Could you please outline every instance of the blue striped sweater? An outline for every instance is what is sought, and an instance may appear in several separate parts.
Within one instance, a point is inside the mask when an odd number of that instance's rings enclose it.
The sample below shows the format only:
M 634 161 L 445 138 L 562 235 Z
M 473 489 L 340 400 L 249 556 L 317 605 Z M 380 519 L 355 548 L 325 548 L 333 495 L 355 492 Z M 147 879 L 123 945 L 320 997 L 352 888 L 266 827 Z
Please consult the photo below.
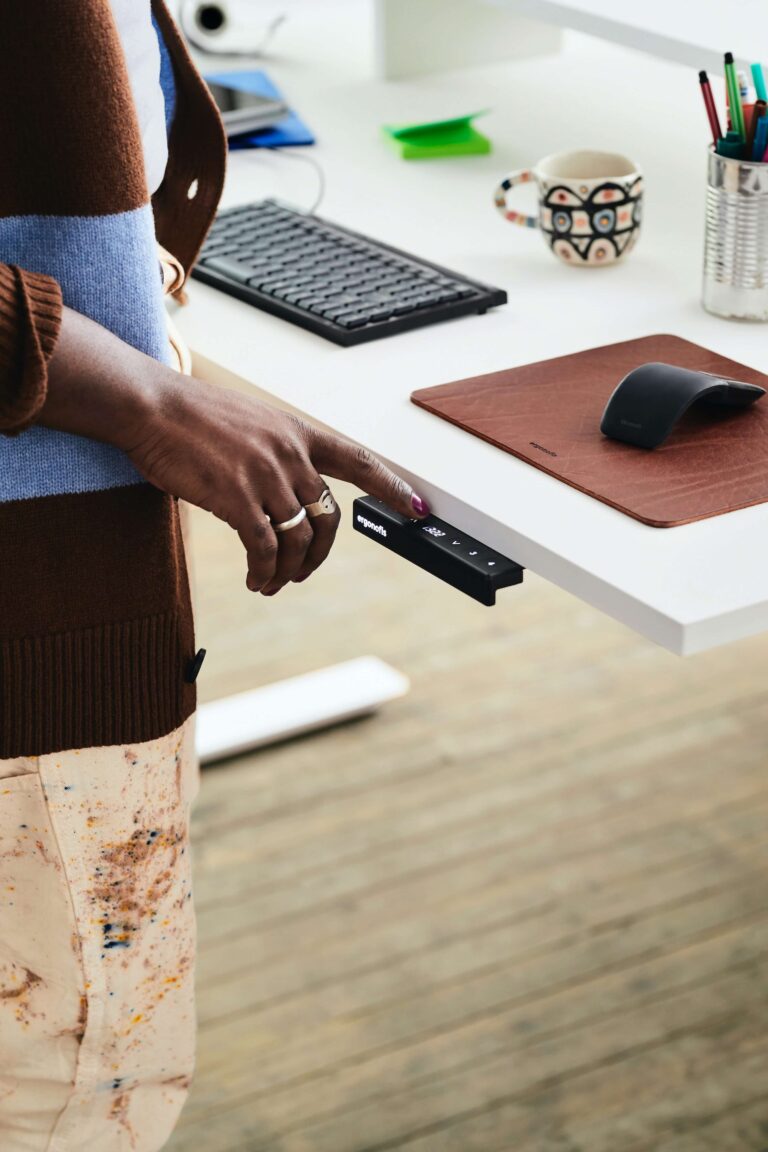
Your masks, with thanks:
M 23 108 L 23 114 L 0 117 L 0 619 L 0 758 L 153 738 L 179 725 L 194 708 L 194 687 L 185 683 L 184 670 L 195 648 L 182 545 L 175 502 L 145 483 L 127 458 L 114 447 L 35 425 L 45 397 L 47 363 L 55 346 L 62 303 L 96 320 L 127 342 L 159 360 L 170 358 L 156 247 L 157 239 L 189 269 L 204 238 L 221 191 L 226 147 L 218 116 L 162 2 L 152 3 L 161 49 L 169 135 L 169 161 L 164 181 L 149 201 L 138 128 L 122 51 L 107 0 L 39 0 L 35 5 L 15 5 L 5 22 L 0 97 L 4 109 Z

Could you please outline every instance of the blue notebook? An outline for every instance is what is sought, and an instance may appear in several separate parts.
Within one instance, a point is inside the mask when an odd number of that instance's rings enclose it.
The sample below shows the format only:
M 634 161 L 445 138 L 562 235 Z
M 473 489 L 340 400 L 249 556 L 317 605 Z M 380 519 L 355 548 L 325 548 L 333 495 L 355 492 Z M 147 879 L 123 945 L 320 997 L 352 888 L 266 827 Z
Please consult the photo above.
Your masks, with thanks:
M 287 115 L 271 128 L 247 135 L 240 136 L 237 140 L 229 142 L 230 149 L 311 145 L 315 143 L 315 139 L 311 131 L 294 112 L 290 111 Z M 254 93 L 274 99 L 282 100 L 283 96 L 264 71 L 231 71 L 208 74 L 205 78 L 210 81 L 227 84 L 240 90 Z

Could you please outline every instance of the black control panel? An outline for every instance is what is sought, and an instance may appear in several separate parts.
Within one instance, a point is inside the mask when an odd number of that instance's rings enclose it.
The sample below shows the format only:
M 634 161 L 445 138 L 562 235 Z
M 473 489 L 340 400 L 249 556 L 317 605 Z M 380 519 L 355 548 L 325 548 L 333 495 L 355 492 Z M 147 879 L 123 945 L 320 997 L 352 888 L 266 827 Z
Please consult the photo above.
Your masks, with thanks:
M 356 498 L 353 507 L 353 526 L 357 531 L 485 605 L 495 605 L 496 590 L 522 583 L 524 569 L 518 564 L 433 515 L 421 520 L 410 519 L 394 511 L 381 501 L 371 496 Z

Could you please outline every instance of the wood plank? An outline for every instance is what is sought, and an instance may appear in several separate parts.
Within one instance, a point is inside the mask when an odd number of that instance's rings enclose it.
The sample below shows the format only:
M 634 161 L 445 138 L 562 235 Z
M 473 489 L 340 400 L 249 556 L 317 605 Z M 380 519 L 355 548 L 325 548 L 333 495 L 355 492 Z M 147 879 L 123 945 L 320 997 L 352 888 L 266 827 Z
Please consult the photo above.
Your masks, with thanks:
M 362 1132 L 357 1147 L 360 1152 L 386 1152 L 402 1148 L 412 1152 L 510 1152 L 514 1149 L 523 1149 L 527 1152 L 561 1152 L 565 1148 L 572 1152 L 632 1152 L 632 1145 L 625 1142 L 624 1133 L 616 1126 L 601 1134 L 600 1142 L 588 1143 L 594 1134 L 571 1129 L 562 1119 L 557 1085 L 548 1093 L 530 1097 L 522 1103 L 499 1103 L 495 1108 L 482 1110 L 460 1122 L 434 1126 L 431 1132 L 392 1142 L 372 1140 Z M 743 1056 L 734 1055 L 731 1061 L 718 1063 L 697 1079 L 683 1080 L 690 1092 L 683 1097 L 677 1095 L 678 1083 L 675 1078 L 674 1047 L 670 1044 L 669 1048 L 646 1058 L 648 1076 L 655 1078 L 660 1094 L 667 1093 L 667 1114 L 676 1113 L 681 1123 L 700 1098 L 728 1098 L 737 1107 L 753 1104 L 764 1078 L 768 1049 Z M 620 1068 L 618 1093 L 626 1099 L 633 1098 L 639 1066 L 635 1064 Z M 585 1098 L 607 1078 L 616 1079 L 611 1069 L 601 1070 L 590 1078 L 581 1078 L 572 1086 Z M 255 1143 L 249 1146 L 249 1152 L 276 1152 L 279 1145 L 268 1144 L 261 1147 Z M 291 1140 L 283 1146 L 285 1152 L 300 1152 L 300 1147 Z M 725 1144 L 720 1151 L 736 1152 L 737 1145 Z M 214 1152 L 234 1152 L 234 1148 L 222 1145 Z
M 199 861 L 196 890 L 203 907 L 216 898 L 221 902 L 243 897 L 267 920 L 303 910 L 321 900 L 352 894 L 371 883 L 391 881 L 395 875 L 486 848 L 499 841 L 522 840 L 550 831 L 559 837 L 576 826 L 612 818 L 623 809 L 631 813 L 644 804 L 680 807 L 687 803 L 689 813 L 711 804 L 710 786 L 714 779 L 728 801 L 758 792 L 764 752 L 758 747 L 739 747 L 737 754 L 743 770 L 726 780 L 718 759 L 704 760 L 705 753 L 733 756 L 733 739 L 730 733 L 721 740 L 712 739 L 660 764 L 651 753 L 633 776 L 601 788 L 588 781 L 569 788 L 548 788 L 546 780 L 526 779 L 522 787 L 502 777 L 494 787 L 474 793 L 470 786 L 459 798 L 442 803 L 435 797 L 427 807 L 383 823 L 373 836 L 356 835 L 354 824 L 341 822 L 323 845 L 302 845 L 299 820 L 293 837 L 281 846 L 268 834 L 260 856 L 261 830 L 223 836 Z M 334 868 L 329 876 L 321 864 L 346 860 L 347 869 Z M 255 869 L 259 860 L 264 871 L 261 882 Z M 276 887 L 274 883 L 288 877 L 294 882 Z M 663 780 L 664 800 L 658 795 Z
M 215 1126 L 217 1134 L 234 1133 L 258 1116 L 277 1124 L 282 1132 L 374 1100 L 385 1100 L 404 1085 L 441 1084 L 447 1074 L 481 1075 L 485 1062 L 505 1054 L 510 1061 L 519 1062 L 529 1045 L 574 1030 L 587 1030 L 602 1018 L 621 1017 L 630 1009 L 651 1002 L 664 1002 L 684 990 L 716 983 L 728 969 L 758 964 L 768 945 L 768 917 L 752 925 L 747 934 L 741 925 L 684 948 L 537 996 L 524 997 L 520 1002 L 441 1033 L 343 1069 L 325 1068 L 321 1077 L 292 1082 L 281 1090 L 257 1091 L 230 1106 L 213 1094 L 205 1107 L 205 1086 L 201 1084 L 201 1100 L 196 1100 L 181 1123 L 195 1130 L 201 1121 Z
M 530 1100 L 558 1100 L 558 1121 L 568 1131 L 590 1133 L 577 1147 L 602 1152 L 611 1150 L 608 1116 L 615 1141 L 632 1136 L 632 1100 L 625 1100 L 630 1076 L 633 1096 L 660 1119 L 669 1115 L 666 1099 L 676 1100 L 677 1083 L 688 1075 L 685 1063 L 672 1054 L 672 1042 L 685 1048 L 686 1062 L 695 1063 L 699 1077 L 724 1061 L 720 1041 L 727 1039 L 733 1052 L 760 1044 L 764 1055 L 768 1054 L 768 1043 L 758 1024 L 768 1014 L 768 992 L 758 964 L 729 974 L 716 983 L 682 993 L 673 998 L 652 1001 L 609 1018 L 588 1020 L 585 1027 L 528 1045 L 516 1058 L 513 1051 L 479 1065 L 479 1075 L 468 1075 L 466 1068 L 440 1079 L 414 1085 L 404 1081 L 399 1091 L 357 1107 L 348 1104 L 329 1119 L 289 1129 L 291 1152 L 351 1152 L 359 1148 L 381 1149 L 421 1144 L 420 1133 L 461 1132 L 467 1122 L 488 1111 L 495 1119 L 492 1138 L 486 1133 L 485 1152 L 511 1146 L 513 1141 L 528 1135 Z M 590 1123 L 591 1102 L 597 1095 L 602 1103 L 600 1124 Z M 246 1128 L 246 1135 L 254 1151 L 274 1147 L 268 1142 L 256 1143 Z M 220 1140 L 222 1150 L 236 1149 L 231 1133 Z M 377 1135 L 370 1145 L 364 1142 L 373 1131 Z M 664 1068 L 664 1083 L 659 1084 L 659 1067 Z M 447 1142 L 445 1147 L 463 1147 L 459 1142 Z
M 676 861 L 669 859 L 669 845 L 619 844 L 617 851 L 582 861 L 577 873 L 566 863 L 537 873 L 521 868 L 516 872 L 514 859 L 502 860 L 497 879 L 481 872 L 478 886 L 447 900 L 447 891 L 432 909 L 439 917 L 424 919 L 423 908 L 430 891 L 417 887 L 393 902 L 390 890 L 351 908 L 343 903 L 336 909 L 323 908 L 316 917 L 278 924 L 201 953 L 198 970 L 203 986 L 215 990 L 215 995 L 201 997 L 200 1016 L 203 1026 L 294 995 L 342 982 L 349 989 L 349 979 L 389 966 L 389 980 L 395 988 L 403 981 L 394 965 L 410 959 L 427 963 L 433 952 L 442 952 L 462 940 L 475 955 L 488 934 L 507 927 L 527 941 L 542 932 L 546 920 L 555 940 L 568 936 L 575 925 L 606 920 L 631 908 L 638 914 L 658 904 L 687 898 L 714 887 L 737 882 L 743 875 L 743 862 L 732 862 L 720 852 L 697 851 Z M 755 821 L 753 867 L 757 867 L 768 851 L 764 833 L 768 812 L 763 807 Z M 255 962 L 260 966 L 260 982 L 249 995 L 241 986 Z M 653 868 L 639 866 L 644 855 L 657 849 Z M 301 946 L 309 935 L 315 943 L 310 957 Z M 240 967 L 231 969 L 229 952 L 237 956 Z M 431 888 L 438 889 L 440 877 L 429 877 Z
M 675 905 L 628 924 L 620 921 L 603 931 L 578 933 L 570 940 L 546 941 L 540 949 L 533 948 L 510 969 L 503 956 L 512 946 L 504 935 L 489 942 L 488 951 L 496 962 L 461 975 L 461 966 L 471 964 L 471 957 L 455 949 L 448 951 L 441 971 L 424 989 L 418 980 L 402 989 L 399 998 L 376 1002 L 377 974 L 351 981 L 352 994 L 370 996 L 373 1002 L 368 1012 L 339 1012 L 349 994 L 339 987 L 209 1027 L 200 1061 L 201 1072 L 218 1075 L 218 1100 L 235 1100 L 248 1093 L 286 1085 L 305 1077 L 321 1075 L 326 1068 L 356 1065 L 425 1038 L 450 1031 L 473 1020 L 491 1017 L 502 1009 L 589 980 L 722 931 L 726 925 L 752 922 L 768 913 L 768 894 L 752 881 L 741 890 L 717 893 L 692 902 L 687 910 Z
M 726 1148 L 731 1152 L 764 1152 L 768 1144 L 768 1101 L 764 1088 L 751 1103 L 730 1100 L 726 1108 L 718 1112 L 705 1114 L 690 1122 L 683 1122 L 686 1131 L 680 1132 L 681 1123 L 675 1124 L 676 1131 L 666 1136 L 660 1135 L 651 1147 L 646 1141 L 634 1146 L 629 1152 L 722 1152 Z

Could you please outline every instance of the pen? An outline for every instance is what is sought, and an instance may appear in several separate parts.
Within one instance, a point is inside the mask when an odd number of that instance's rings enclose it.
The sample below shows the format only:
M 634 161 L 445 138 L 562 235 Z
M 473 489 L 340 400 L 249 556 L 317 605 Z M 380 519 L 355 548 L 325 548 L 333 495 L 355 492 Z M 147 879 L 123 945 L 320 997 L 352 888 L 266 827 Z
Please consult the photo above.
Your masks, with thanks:
M 768 116 L 764 115 L 759 118 L 756 127 L 755 136 L 751 155 L 753 161 L 761 161 L 765 159 L 766 150 L 768 149 Z
M 756 92 L 757 100 L 768 100 L 768 92 L 766 88 L 762 65 L 759 63 L 753 63 L 751 66 L 751 71 Z
M 741 135 L 742 140 L 745 136 L 745 128 L 741 100 L 738 88 L 738 83 L 734 66 L 733 53 L 726 52 L 724 59 L 730 116 L 733 129 Z
M 754 105 L 750 118 L 747 139 L 746 157 L 755 159 L 754 152 L 757 126 L 760 119 L 766 116 L 768 112 L 768 103 L 764 100 L 758 100 Z M 764 146 L 760 154 L 764 151 Z
M 705 70 L 699 71 L 699 79 L 703 98 L 713 140 L 715 147 L 722 136 L 722 133 L 710 85 L 707 74 Z
M 747 102 L 749 98 L 749 87 L 746 74 L 741 68 L 737 72 L 737 77 L 739 94 L 742 102 Z

